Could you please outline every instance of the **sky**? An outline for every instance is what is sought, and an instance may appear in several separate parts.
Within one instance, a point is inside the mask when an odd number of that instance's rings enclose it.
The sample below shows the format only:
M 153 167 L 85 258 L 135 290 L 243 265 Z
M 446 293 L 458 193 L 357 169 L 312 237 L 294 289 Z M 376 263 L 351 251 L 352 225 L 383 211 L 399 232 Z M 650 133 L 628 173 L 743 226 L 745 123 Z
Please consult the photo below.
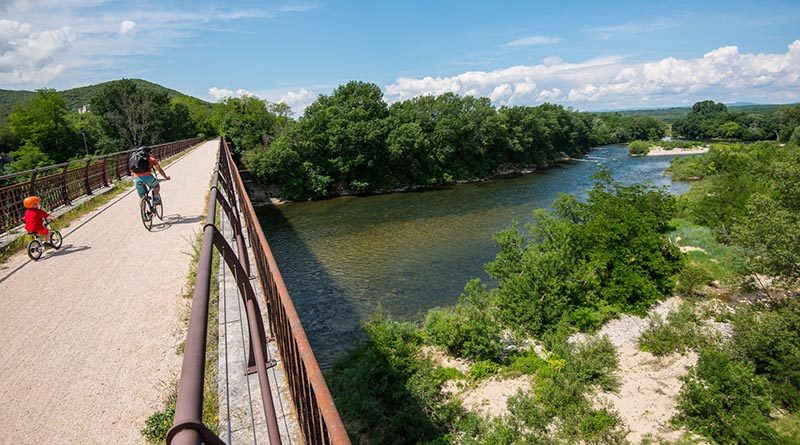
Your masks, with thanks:
M 556 1 L 261 1 L 251 0 L 205 1 L 91 0 L 0 0 L 0 89 L 72 88 L 120 78 L 142 78 L 208 101 L 250 94 L 272 102 L 284 101 L 298 114 L 320 94 L 331 94 L 337 86 L 354 79 L 379 84 L 388 103 L 421 95 L 449 92 L 489 97 L 495 105 L 533 105 L 549 102 L 587 111 L 691 105 L 698 100 L 711 99 L 724 102 L 791 103 L 800 101 L 800 1 Z

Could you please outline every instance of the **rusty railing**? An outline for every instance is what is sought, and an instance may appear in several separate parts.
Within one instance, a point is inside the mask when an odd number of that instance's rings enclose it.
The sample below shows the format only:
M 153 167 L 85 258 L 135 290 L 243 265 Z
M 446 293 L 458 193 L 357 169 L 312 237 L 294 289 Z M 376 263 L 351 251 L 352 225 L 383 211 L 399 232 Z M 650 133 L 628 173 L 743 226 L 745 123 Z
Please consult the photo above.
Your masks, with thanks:
M 267 372 L 269 360 L 264 325 L 251 279 L 257 277 L 266 300 L 271 331 L 277 343 L 287 376 L 300 427 L 307 444 L 350 445 L 349 439 L 294 307 L 271 252 L 226 141 L 221 138 L 218 166 L 213 178 L 203 239 L 198 266 L 173 426 L 167 436 L 167 443 L 177 445 L 206 443 L 217 445 L 225 443 L 202 423 L 203 384 L 205 372 L 205 357 L 208 322 L 212 250 L 215 246 L 220 252 L 227 266 L 234 271 L 247 315 L 249 344 L 248 373 L 256 372 L 258 376 L 270 443 L 274 445 L 281 443 Z M 235 235 L 237 256 L 215 225 L 215 217 L 218 203 L 230 221 Z M 244 232 L 246 228 L 255 261 L 256 276 L 252 278 Z
M 0 235 L 21 224 L 24 212 L 23 199 L 30 195 L 39 195 L 42 200 L 42 207 L 50 211 L 69 204 L 76 199 L 85 195 L 92 195 L 94 191 L 107 186 L 125 176 L 130 175 L 128 161 L 132 150 L 128 150 L 105 155 L 76 160 L 7 175 L 0 176 Z M 170 157 L 191 147 L 202 141 L 202 137 L 183 140 L 151 146 L 151 153 L 159 159 Z

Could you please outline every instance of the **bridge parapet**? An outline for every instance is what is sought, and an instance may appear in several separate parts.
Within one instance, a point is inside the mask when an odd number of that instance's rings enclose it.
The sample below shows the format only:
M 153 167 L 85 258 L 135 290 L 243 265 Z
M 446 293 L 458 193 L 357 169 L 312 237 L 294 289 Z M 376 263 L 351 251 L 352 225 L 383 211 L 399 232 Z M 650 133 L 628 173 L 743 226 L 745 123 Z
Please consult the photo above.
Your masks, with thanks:
M 70 204 L 82 196 L 91 195 L 96 191 L 130 174 L 128 162 L 132 149 L 105 155 L 81 159 L 6 175 L 0 176 L 0 235 L 8 232 L 20 225 L 24 211 L 22 200 L 28 195 L 39 195 L 42 199 L 42 207 L 51 211 Z M 202 142 L 202 137 L 183 140 L 151 146 L 151 153 L 159 159 L 164 159 L 175 155 Z
M 257 282 L 266 300 L 270 330 L 277 344 L 305 442 L 311 444 L 350 445 L 349 439 L 272 254 L 227 143 L 221 138 L 218 166 L 213 178 L 203 239 L 198 266 L 173 426 L 166 439 L 169 444 L 225 444 L 222 440 L 211 432 L 202 422 L 203 383 L 205 372 L 205 357 L 208 323 L 212 249 L 216 247 L 225 263 L 234 273 L 245 307 L 249 339 L 248 372 L 257 372 L 270 443 L 279 445 L 281 441 L 267 371 L 269 364 L 266 333 L 253 284 Z M 235 253 L 215 224 L 218 203 L 231 223 L 235 236 Z M 249 263 L 245 230 L 251 245 L 254 262 L 254 271 Z

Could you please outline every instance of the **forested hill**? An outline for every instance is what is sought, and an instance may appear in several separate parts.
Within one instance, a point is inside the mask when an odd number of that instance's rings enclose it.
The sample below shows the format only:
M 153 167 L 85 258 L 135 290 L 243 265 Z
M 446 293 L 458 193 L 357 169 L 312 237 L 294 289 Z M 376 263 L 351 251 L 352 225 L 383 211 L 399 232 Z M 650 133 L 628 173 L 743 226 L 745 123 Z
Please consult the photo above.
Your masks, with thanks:
M 641 116 L 652 117 L 666 122 L 673 123 L 680 119 L 686 118 L 688 114 L 692 111 L 692 107 L 667 107 L 669 108 L 646 109 L 637 109 L 617 110 L 605 112 L 598 112 L 597 114 L 618 113 L 624 116 Z M 735 103 L 727 106 L 728 111 L 733 112 L 753 114 L 772 114 L 784 105 L 778 104 L 747 104 Z
M 102 83 L 60 91 L 58 92 L 66 101 L 69 110 L 73 111 L 90 102 L 92 97 L 96 95 L 106 86 L 116 81 L 109 81 Z M 28 103 L 36 94 L 34 91 L 16 90 L 8 90 L 0 89 L 0 126 L 3 123 L 12 110 L 15 105 Z M 144 90 L 151 90 L 154 92 L 165 92 L 170 99 L 179 97 L 200 103 L 205 103 L 204 101 L 154 83 L 139 79 L 129 79 L 140 88 Z

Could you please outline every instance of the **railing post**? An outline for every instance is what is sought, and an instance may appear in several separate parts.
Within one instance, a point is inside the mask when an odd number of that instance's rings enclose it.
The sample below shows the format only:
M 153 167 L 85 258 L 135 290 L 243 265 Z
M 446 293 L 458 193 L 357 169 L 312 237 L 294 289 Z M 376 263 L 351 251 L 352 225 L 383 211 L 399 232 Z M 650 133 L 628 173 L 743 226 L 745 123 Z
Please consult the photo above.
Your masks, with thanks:
M 62 193 L 63 205 L 69 205 L 71 201 L 69 197 L 68 189 L 67 184 L 67 176 L 69 168 L 69 163 L 66 164 L 62 176 L 62 187 L 61 189 Z
M 92 190 L 89 178 L 90 167 L 91 163 L 91 159 L 90 159 L 86 161 L 84 176 L 84 186 L 86 194 L 87 195 L 93 195 Z
M 36 193 L 35 187 L 36 183 L 36 179 L 39 171 L 38 169 L 35 169 L 32 173 L 30 182 L 29 187 L 29 195 L 35 195 Z
M 103 185 L 104 187 L 108 187 L 109 186 L 109 182 L 107 168 L 107 164 L 108 158 L 107 156 L 102 158 L 102 170 L 103 174 L 102 177 L 103 181 Z

